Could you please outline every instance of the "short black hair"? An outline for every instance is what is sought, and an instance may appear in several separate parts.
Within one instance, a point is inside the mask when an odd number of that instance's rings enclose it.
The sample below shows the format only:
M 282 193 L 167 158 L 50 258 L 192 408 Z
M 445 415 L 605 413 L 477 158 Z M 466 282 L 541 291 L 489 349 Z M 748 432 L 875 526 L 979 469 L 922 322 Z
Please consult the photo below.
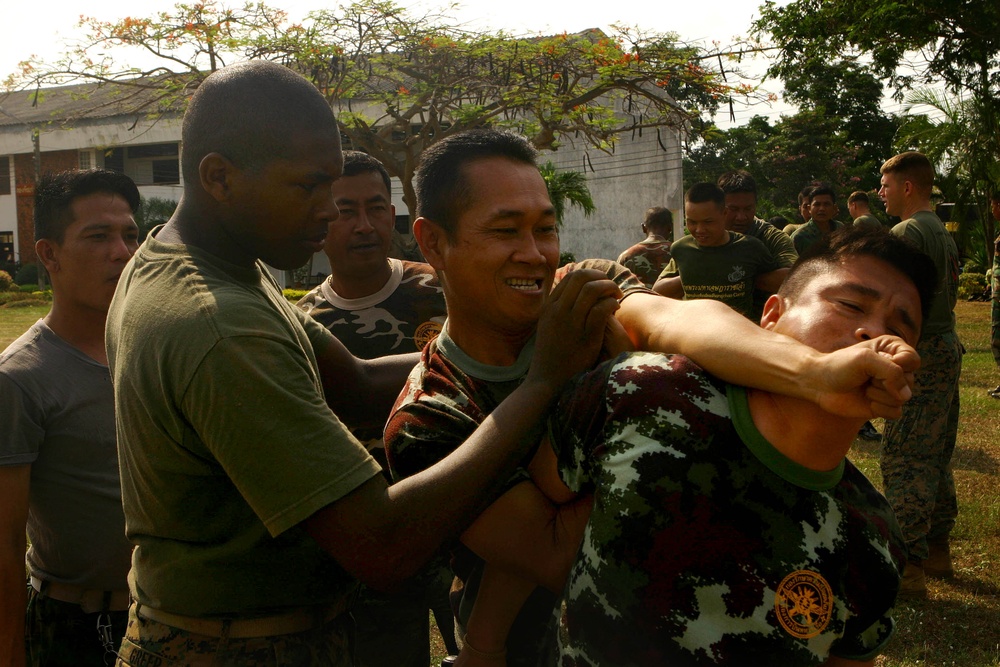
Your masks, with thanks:
M 800 206 L 804 201 L 809 200 L 811 201 L 813 191 L 816 186 L 813 184 L 809 184 L 800 191 L 798 195 L 798 202 Z
M 34 204 L 34 226 L 35 240 L 47 239 L 56 243 L 62 243 L 66 230 L 73 221 L 72 203 L 77 198 L 97 193 L 107 193 L 120 196 L 125 200 L 134 214 L 140 206 L 140 197 L 137 187 L 131 178 L 122 173 L 104 169 L 91 169 L 89 170 L 72 170 L 55 173 L 49 172 L 42 175 L 35 189 Z
M 707 182 L 700 182 L 693 185 L 685 194 L 685 202 L 696 203 L 713 202 L 720 208 L 724 207 L 725 196 L 723 190 L 713 183 Z
M 474 129 L 455 134 L 436 143 L 425 150 L 421 156 L 420 163 L 415 174 L 416 215 L 432 221 L 443 229 L 450 241 L 456 238 L 457 222 L 463 210 L 469 206 L 471 194 L 464 168 L 468 163 L 491 158 L 502 158 L 537 167 L 538 152 L 525 137 L 511 132 L 492 129 Z
M 344 161 L 342 176 L 348 177 L 366 173 L 375 173 L 379 174 L 385 186 L 388 195 L 391 197 L 392 188 L 390 175 L 384 166 L 380 161 L 368 154 L 360 151 L 344 151 L 343 155 Z
M 646 212 L 644 222 L 648 229 L 664 232 L 672 232 L 673 226 L 673 216 L 671 211 L 665 207 L 651 207 Z
M 819 196 L 824 195 L 830 196 L 832 201 L 836 204 L 837 197 L 835 189 L 828 183 L 821 183 L 813 187 L 810 196 L 811 200 Z
M 933 261 L 910 241 L 895 235 L 885 228 L 871 228 L 866 226 L 848 225 L 830 234 L 824 235 L 801 254 L 777 292 L 780 297 L 791 300 L 795 299 L 815 276 L 846 259 L 859 256 L 869 256 L 888 263 L 909 278 L 917 290 L 920 298 L 922 318 L 928 317 L 932 297 L 937 288 L 936 272 Z
M 332 109 L 314 85 L 288 68 L 269 61 L 250 61 L 225 67 L 214 72 L 203 81 L 192 96 L 183 119 L 181 165 L 185 183 L 199 183 L 199 163 L 209 153 L 220 153 L 242 170 L 255 171 L 279 158 L 288 156 L 293 148 L 289 139 L 300 132 L 328 125 L 340 142 L 340 135 Z
M 758 195 L 756 182 L 752 175 L 745 170 L 733 170 L 723 173 L 718 179 L 717 184 L 725 194 L 748 193 L 752 194 L 756 197 Z

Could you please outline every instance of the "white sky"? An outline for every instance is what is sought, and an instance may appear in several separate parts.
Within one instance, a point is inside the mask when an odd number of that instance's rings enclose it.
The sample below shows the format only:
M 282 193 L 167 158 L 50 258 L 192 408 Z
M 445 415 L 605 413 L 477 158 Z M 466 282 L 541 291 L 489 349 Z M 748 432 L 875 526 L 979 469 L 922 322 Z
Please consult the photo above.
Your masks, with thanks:
M 616 2 L 612 0 L 464 0 L 457 9 L 447 13 L 481 28 L 503 28 L 516 33 L 540 32 L 545 33 L 573 32 L 593 27 L 605 28 L 614 23 L 637 26 L 641 29 L 660 32 L 674 31 L 685 41 L 730 44 L 735 36 L 744 34 L 757 14 L 756 0 L 704 0 L 700 2 Z M 62 44 L 80 34 L 76 25 L 81 12 L 102 20 L 112 20 L 126 17 L 152 17 L 156 12 L 170 9 L 174 3 L 170 0 L 104 0 L 92 3 L 82 3 L 77 0 L 23 0 L 19 2 L 6 2 L 0 17 L 0 80 L 16 69 L 18 62 L 34 55 L 52 59 L 63 51 Z M 336 0 L 325 3 L 321 0 L 265 0 L 267 4 L 285 9 L 294 18 L 301 18 L 311 9 L 335 6 Z M 736 109 L 737 124 L 758 112 L 765 115 L 790 112 L 790 108 L 778 102 L 770 109 L 763 107 Z M 439 8 L 447 4 L 423 0 L 419 6 Z M 780 82 L 768 82 L 766 88 L 780 94 Z M 223 0 L 220 4 L 241 5 L 243 0 Z M 762 73 L 766 65 L 754 66 L 755 73 Z M 415 3 L 402 0 L 398 3 L 412 8 Z M 720 113 L 719 124 L 726 120 Z

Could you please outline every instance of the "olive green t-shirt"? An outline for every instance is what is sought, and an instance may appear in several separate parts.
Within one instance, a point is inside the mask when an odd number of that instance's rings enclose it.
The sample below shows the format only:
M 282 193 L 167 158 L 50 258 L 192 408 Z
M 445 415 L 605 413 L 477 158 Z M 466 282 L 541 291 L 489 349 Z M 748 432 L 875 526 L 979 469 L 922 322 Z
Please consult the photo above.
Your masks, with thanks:
M 769 250 L 758 239 L 730 231 L 730 241 L 723 246 L 705 247 L 699 246 L 692 236 L 685 236 L 673 244 L 671 261 L 661 274 L 661 278 L 680 275 L 686 299 L 713 299 L 725 303 L 749 318 L 753 305 L 753 289 L 757 275 L 779 268 L 779 264 Z
M 126 533 L 135 546 L 129 580 L 133 596 L 144 605 L 188 616 L 257 616 L 308 605 L 334 603 L 347 595 L 357 584 L 298 524 L 380 473 L 380 468 L 326 405 L 315 352 L 334 342 L 331 334 L 285 300 L 262 263 L 250 269 L 233 265 L 193 247 L 160 243 L 150 235 L 123 272 L 109 313 L 106 336 L 115 394 Z
M 959 259 L 957 247 L 938 216 L 930 211 L 919 211 L 910 218 L 895 225 L 892 229 L 893 234 L 908 239 L 933 260 L 939 285 L 933 297 L 929 312 L 925 318 L 921 336 L 934 335 L 953 332 L 955 328 L 954 308 L 956 304 L 959 269 Z

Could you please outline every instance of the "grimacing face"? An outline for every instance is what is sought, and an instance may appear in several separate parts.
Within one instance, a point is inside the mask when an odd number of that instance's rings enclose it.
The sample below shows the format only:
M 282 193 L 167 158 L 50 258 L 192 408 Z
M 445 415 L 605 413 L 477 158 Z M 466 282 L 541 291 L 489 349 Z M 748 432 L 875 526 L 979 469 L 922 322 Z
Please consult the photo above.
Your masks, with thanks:
M 770 297 L 761 326 L 789 336 L 822 352 L 830 352 L 886 334 L 897 336 L 913 347 L 920 337 L 921 307 L 919 294 L 913 283 L 901 272 L 890 264 L 872 256 L 856 256 L 830 266 L 812 279 L 790 303 L 778 295 Z

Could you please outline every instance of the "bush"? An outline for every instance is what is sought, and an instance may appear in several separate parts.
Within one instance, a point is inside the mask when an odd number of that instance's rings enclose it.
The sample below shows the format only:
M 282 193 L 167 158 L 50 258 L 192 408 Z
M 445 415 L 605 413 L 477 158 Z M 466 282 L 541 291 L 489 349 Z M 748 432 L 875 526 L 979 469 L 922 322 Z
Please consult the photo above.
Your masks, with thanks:
M 295 303 L 307 294 L 311 290 L 293 289 L 284 289 L 283 292 L 284 297 L 292 303 Z
M 4 292 L 11 291 L 15 285 L 14 280 L 7 271 L 0 270 L 0 292 Z
M 49 304 L 49 300 L 37 298 L 27 294 L 28 298 L 18 300 L 10 301 L 0 306 L 0 308 L 17 308 L 39 306 L 45 306 Z
M 18 285 L 18 291 L 25 293 L 31 293 L 35 292 L 39 290 L 38 284 L 32 283 L 27 283 Z
M 987 280 L 985 275 L 981 273 L 963 273 L 959 275 L 958 299 L 965 300 L 983 295 L 987 287 Z
M 18 285 L 34 284 L 38 284 L 38 269 L 36 264 L 32 263 L 26 263 L 21 266 L 14 279 Z

